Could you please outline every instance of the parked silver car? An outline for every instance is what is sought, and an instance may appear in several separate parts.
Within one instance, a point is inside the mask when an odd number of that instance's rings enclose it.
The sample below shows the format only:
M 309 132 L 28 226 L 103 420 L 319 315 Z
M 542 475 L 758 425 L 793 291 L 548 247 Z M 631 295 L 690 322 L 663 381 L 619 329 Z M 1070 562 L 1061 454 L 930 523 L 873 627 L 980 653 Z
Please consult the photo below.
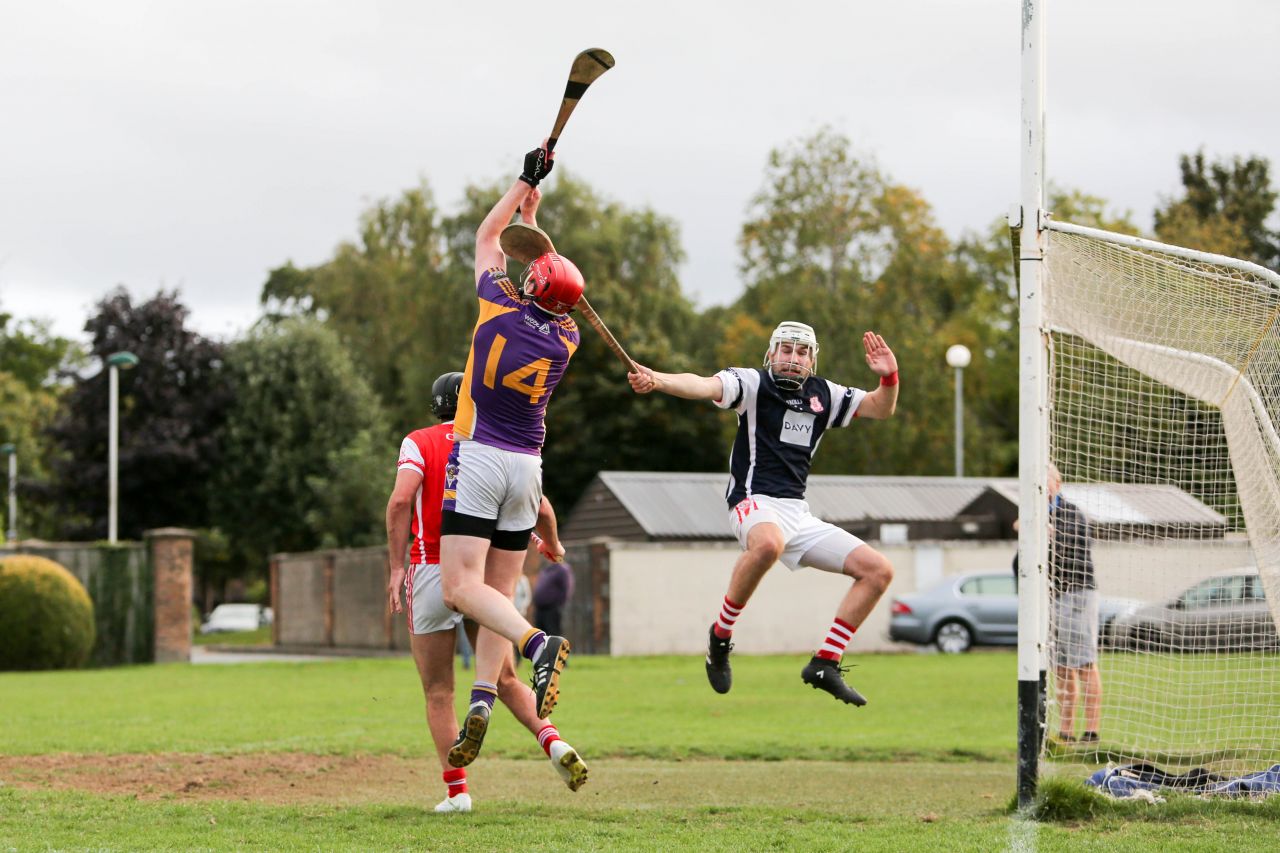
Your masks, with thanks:
M 892 601 L 889 631 L 890 640 L 935 645 L 945 653 L 962 653 L 977 645 L 1017 645 L 1017 594 L 1014 574 L 1006 570 L 964 574 L 947 578 L 924 591 L 895 597 Z M 1100 645 L 1110 645 L 1112 623 L 1121 615 L 1132 612 L 1144 605 L 1140 601 L 1104 598 L 1099 601 Z
M 1200 581 L 1168 601 L 1145 606 L 1115 621 L 1115 638 L 1118 646 L 1126 649 L 1160 651 L 1280 651 L 1280 637 L 1257 570 L 1250 568 L 1228 571 Z

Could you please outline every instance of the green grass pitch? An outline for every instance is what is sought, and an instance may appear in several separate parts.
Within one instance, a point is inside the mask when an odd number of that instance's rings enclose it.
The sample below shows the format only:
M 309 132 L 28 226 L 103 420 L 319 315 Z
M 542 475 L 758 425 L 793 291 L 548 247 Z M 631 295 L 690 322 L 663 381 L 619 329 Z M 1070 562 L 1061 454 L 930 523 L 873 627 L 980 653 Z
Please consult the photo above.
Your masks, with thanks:
M 1258 849 L 1261 838 L 1273 838 L 1280 816 L 1275 803 L 1225 806 L 1213 813 L 1087 804 L 1091 819 L 1037 823 L 1011 817 L 1007 810 L 1014 786 L 1015 655 L 1000 651 L 962 656 L 914 655 L 859 656 L 849 679 L 871 699 L 866 709 L 843 706 L 800 683 L 801 656 L 737 657 L 733 693 L 719 697 L 706 686 L 700 657 L 574 658 L 564 677 L 564 700 L 553 721 L 591 764 L 591 782 L 577 795 L 562 787 L 529 734 L 500 711 L 471 777 L 476 812 L 443 818 L 428 813 L 443 791 L 429 746 L 416 674 L 409 658 L 205 666 L 170 665 L 62 673 L 0 674 L 0 849 L 523 849 L 876 850 Z M 324 772 L 277 780 L 284 796 L 246 797 L 236 791 L 166 784 L 164 774 L 130 789 L 131 765 L 185 771 L 214 756 L 252 766 L 305 759 Z M 110 784 L 85 790 L 35 766 L 66 761 L 114 762 Z M 287 796 L 294 781 L 302 790 L 323 780 L 324 796 Z M 459 685 L 468 685 L 471 673 L 458 670 Z

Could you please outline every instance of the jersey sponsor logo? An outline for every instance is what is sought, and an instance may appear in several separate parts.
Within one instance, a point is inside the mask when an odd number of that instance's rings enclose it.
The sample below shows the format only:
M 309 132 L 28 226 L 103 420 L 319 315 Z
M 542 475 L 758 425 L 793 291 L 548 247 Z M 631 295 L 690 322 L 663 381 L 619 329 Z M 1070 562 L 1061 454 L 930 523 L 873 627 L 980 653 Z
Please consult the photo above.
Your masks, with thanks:
M 784 401 L 788 407 L 799 410 L 804 407 L 804 401 L 799 398 L 792 398 Z
M 526 314 L 523 318 L 525 324 L 545 335 L 550 335 L 551 331 L 549 322 L 540 322 L 535 318 Z
M 809 400 L 809 406 L 812 412 L 816 413 L 820 413 L 824 411 L 824 408 L 817 394 L 811 396 Z
M 781 432 L 779 438 L 784 443 L 807 447 L 812 446 L 815 418 L 813 414 L 788 410 L 784 415 Z

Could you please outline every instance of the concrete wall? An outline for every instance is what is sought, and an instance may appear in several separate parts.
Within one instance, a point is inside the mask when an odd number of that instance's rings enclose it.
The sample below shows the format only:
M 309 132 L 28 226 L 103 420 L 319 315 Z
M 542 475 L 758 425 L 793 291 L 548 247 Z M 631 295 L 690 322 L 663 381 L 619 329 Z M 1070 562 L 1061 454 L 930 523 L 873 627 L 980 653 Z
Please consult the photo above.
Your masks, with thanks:
M 151 662 L 154 654 L 153 576 L 146 548 L 142 543 L 128 542 L 112 546 L 102 543 L 58 542 L 28 542 L 13 548 L 0 549 L 0 556 L 12 553 L 27 553 L 47 558 L 68 569 L 84 586 L 94 604 L 96 636 L 89 663 L 94 667 Z
M 609 542 L 609 645 L 613 655 L 692 654 L 705 651 L 706 631 L 718 613 L 738 550 L 734 543 L 687 545 Z M 771 569 L 737 623 L 733 642 L 740 653 L 805 653 L 817 648 L 830 624 L 836 604 L 848 588 L 848 579 L 808 569 L 794 572 L 779 564 Z M 1096 543 L 1094 557 L 1101 594 L 1150 601 L 1167 599 L 1197 580 L 1219 571 L 1250 563 L 1244 542 L 1221 542 L 1206 544 Z M 926 588 L 946 576 L 973 571 L 1012 571 L 1013 542 L 947 541 L 877 546 L 895 565 L 895 579 L 888 593 L 851 641 L 851 652 L 908 648 L 887 640 L 890 598 Z
M 0 548 L 0 556 L 12 553 L 29 553 L 50 559 L 68 569 L 84 586 L 94 604 L 96 639 L 89 663 L 97 666 L 190 660 L 192 622 L 193 532 L 181 529 L 168 528 L 146 532 L 147 543 L 123 542 L 118 544 L 32 541 Z
M 739 547 L 734 543 L 645 543 L 598 540 L 570 543 L 568 556 L 575 569 L 576 593 L 565 615 L 565 630 L 578 652 L 622 655 L 702 653 L 707 629 L 717 615 Z M 404 617 L 387 614 L 385 552 L 381 547 L 278 555 L 271 567 L 276 644 L 284 646 L 408 649 L 408 636 Z M 792 572 L 778 564 L 768 573 L 740 619 L 734 642 L 741 653 L 808 653 L 819 644 L 849 583 L 845 578 L 808 569 Z M 1094 557 L 1102 595 L 1152 601 L 1166 599 L 1205 576 L 1250 562 L 1245 543 L 1220 541 L 1205 544 L 1095 543 Z M 1005 541 L 924 541 L 895 545 L 875 544 L 895 565 L 895 579 L 888 593 L 849 645 L 852 652 L 914 648 L 887 640 L 890 598 L 928 587 L 945 577 L 973 571 L 1010 572 L 1015 543 Z
M 387 574 L 385 548 L 374 547 L 275 555 L 271 567 L 271 583 L 274 618 L 273 638 L 277 645 L 299 647 L 327 647 L 407 650 L 409 646 L 407 622 L 403 614 L 393 616 L 388 612 L 386 594 Z

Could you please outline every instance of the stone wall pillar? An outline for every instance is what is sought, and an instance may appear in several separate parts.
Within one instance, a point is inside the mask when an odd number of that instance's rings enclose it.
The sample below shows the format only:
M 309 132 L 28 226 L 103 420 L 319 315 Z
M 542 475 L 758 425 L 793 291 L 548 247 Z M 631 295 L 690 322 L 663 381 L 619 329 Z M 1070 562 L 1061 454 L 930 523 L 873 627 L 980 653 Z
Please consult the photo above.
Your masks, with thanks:
M 155 638 L 154 659 L 157 663 L 190 661 L 192 626 L 194 531 L 177 528 L 162 528 L 145 532 L 154 578 L 154 622 Z

